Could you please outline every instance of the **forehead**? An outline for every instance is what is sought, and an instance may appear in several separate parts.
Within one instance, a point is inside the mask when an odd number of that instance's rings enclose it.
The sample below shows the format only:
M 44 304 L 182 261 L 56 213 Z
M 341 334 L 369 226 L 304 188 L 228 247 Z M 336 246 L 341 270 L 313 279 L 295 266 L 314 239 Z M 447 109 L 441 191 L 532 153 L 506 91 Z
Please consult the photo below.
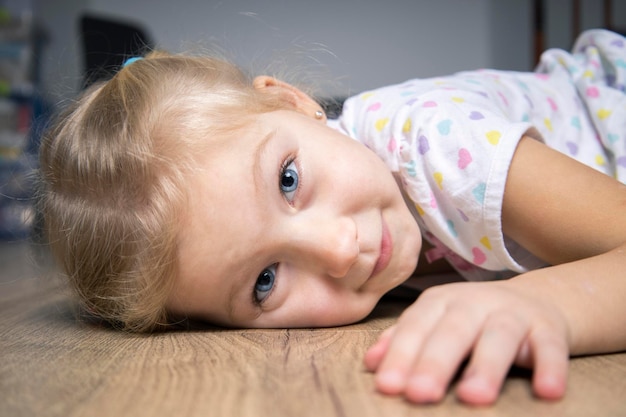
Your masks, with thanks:
M 202 154 L 196 156 L 197 163 L 187 182 L 189 191 L 187 215 L 183 227 L 186 231 L 181 236 L 181 245 L 183 249 L 189 246 L 197 244 L 198 238 L 207 239 L 211 237 L 220 236 L 220 240 L 239 235 L 238 222 L 234 221 L 235 217 L 240 218 L 247 215 L 252 202 L 251 195 L 255 194 L 254 181 L 249 180 L 253 177 L 249 173 L 258 163 L 255 157 L 255 152 L 262 141 L 253 139 L 259 136 L 248 131 L 240 131 L 227 140 L 220 141 L 207 148 Z M 229 232 L 225 236 L 222 232 Z
M 256 201 L 260 194 L 256 191 L 259 181 L 252 181 L 254 167 L 259 165 L 258 157 L 271 138 L 266 129 L 262 129 L 257 125 L 252 125 L 227 140 L 217 142 L 208 147 L 204 154 L 196 156 L 197 163 L 187 182 L 188 189 L 188 202 L 179 236 L 179 271 L 174 293 L 181 303 L 173 310 L 200 311 L 206 316 L 209 310 L 213 311 L 216 322 L 226 322 L 232 314 L 233 297 L 240 285 L 258 272 L 253 261 L 263 249 L 259 242 L 260 227 L 249 227 L 263 224 L 262 211 L 257 209 L 263 205 Z

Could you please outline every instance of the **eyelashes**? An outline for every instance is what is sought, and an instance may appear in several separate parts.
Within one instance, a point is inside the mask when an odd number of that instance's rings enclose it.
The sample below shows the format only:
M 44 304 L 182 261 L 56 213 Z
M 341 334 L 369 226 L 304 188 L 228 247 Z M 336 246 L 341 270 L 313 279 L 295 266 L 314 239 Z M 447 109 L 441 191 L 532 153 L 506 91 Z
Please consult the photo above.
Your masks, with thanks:
M 256 280 L 254 288 L 253 297 L 254 303 L 260 306 L 263 302 L 269 295 L 273 289 L 276 277 L 276 273 L 277 265 L 275 264 L 263 270 Z
M 280 171 L 279 178 L 279 187 L 280 191 L 291 204 L 294 199 L 296 193 L 300 182 L 300 178 L 297 166 L 294 159 L 288 159 L 283 165 Z

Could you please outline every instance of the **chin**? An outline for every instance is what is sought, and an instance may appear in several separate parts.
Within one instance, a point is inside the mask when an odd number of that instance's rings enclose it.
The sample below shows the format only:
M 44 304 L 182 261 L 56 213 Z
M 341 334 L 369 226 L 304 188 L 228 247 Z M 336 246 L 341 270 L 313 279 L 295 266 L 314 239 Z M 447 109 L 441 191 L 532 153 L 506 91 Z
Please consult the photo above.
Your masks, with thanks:
M 408 253 L 403 258 L 405 261 L 398 271 L 400 277 L 402 277 L 402 281 L 397 284 L 400 285 L 413 275 L 417 267 L 419 262 L 419 258 L 422 248 L 422 244 L 421 233 L 418 228 L 415 241 L 411 246 L 413 246 L 407 251 Z
M 402 264 L 397 266 L 391 274 L 384 282 L 384 288 L 381 289 L 381 293 L 377 301 L 385 294 L 400 286 L 412 276 L 417 266 L 419 258 L 415 256 L 415 259 L 408 258 L 403 260 Z

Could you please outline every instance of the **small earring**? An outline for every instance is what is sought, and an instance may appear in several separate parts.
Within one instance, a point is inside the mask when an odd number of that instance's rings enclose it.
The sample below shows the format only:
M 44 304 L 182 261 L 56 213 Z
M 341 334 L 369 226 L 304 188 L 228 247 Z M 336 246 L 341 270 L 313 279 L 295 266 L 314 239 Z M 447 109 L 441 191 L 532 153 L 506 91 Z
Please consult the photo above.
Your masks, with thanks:
M 321 120 L 322 119 L 324 114 L 323 113 L 322 111 L 318 110 L 315 113 L 315 118 L 319 120 Z

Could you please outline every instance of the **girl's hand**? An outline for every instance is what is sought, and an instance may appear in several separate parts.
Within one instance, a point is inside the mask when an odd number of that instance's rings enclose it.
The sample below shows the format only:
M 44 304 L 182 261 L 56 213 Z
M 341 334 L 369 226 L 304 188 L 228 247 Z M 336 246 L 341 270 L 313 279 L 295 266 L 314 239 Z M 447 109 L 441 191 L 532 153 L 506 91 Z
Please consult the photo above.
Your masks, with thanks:
M 533 368 L 533 391 L 539 398 L 558 399 L 564 395 L 569 355 L 626 351 L 626 337 L 622 317 L 626 317 L 626 280 L 623 275 L 626 268 L 626 186 L 528 137 L 524 137 L 519 143 L 508 173 L 502 209 L 503 233 L 540 259 L 553 266 L 531 271 L 506 281 L 445 284 L 428 289 L 401 316 L 397 324 L 385 332 L 365 356 L 365 366 L 375 373 L 376 386 L 383 393 L 398 394 L 419 403 L 440 401 L 464 360 L 470 358 L 457 384 L 456 392 L 461 401 L 472 404 L 490 404 L 496 400 L 507 372 L 512 365 Z
M 527 294 L 505 281 L 495 282 L 467 282 L 443 285 L 427 289 L 400 317 L 397 324 L 386 330 L 365 355 L 366 368 L 376 373 L 375 380 L 377 389 L 383 393 L 401 395 L 415 403 L 430 403 L 442 400 L 452 379 L 465 359 L 469 358 L 456 389 L 457 396 L 463 402 L 479 405 L 491 404 L 496 401 L 506 375 L 513 364 L 534 369 L 533 389 L 538 398 L 557 399 L 563 396 L 566 384 L 569 353 L 569 329 L 561 312 L 553 305 Z

